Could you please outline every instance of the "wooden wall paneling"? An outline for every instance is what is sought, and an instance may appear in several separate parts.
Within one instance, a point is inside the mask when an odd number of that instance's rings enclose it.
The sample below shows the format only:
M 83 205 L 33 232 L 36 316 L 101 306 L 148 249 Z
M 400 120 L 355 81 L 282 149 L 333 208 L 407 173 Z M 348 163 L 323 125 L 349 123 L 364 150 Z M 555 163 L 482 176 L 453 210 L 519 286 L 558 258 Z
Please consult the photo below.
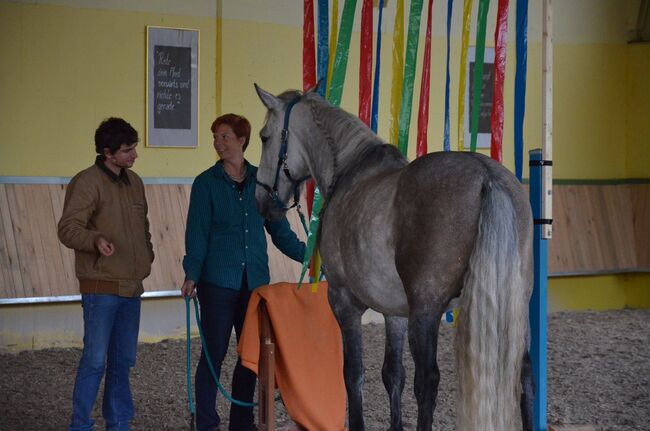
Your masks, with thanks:
M 626 186 L 630 189 L 630 194 L 632 203 L 633 221 L 635 248 L 637 259 L 637 264 L 639 268 L 645 271 L 650 271 L 650 184 L 634 184 Z
M 6 188 L 8 204 L 16 242 L 16 248 L 18 252 L 20 265 L 20 269 L 23 279 L 23 297 L 30 297 L 37 296 L 38 275 L 33 271 L 36 260 L 36 253 L 34 245 L 35 241 L 34 234 L 31 229 L 30 219 L 35 214 L 30 214 L 25 200 L 24 185 L 7 184 Z
M 571 254 L 573 249 L 569 246 L 570 240 L 570 221 L 567 210 L 569 194 L 565 187 L 559 187 L 555 186 L 553 192 L 553 234 L 552 238 L 548 243 L 548 273 L 553 274 L 567 272 L 570 265 L 574 260 Z
M 0 282 L 2 286 L 0 290 L 0 298 L 8 298 L 21 297 L 25 296 L 22 275 L 20 268 L 20 262 L 19 255 L 16 244 L 7 195 L 6 184 L 0 184 L 0 266 Z
M 629 188 L 624 184 L 617 185 L 605 185 L 598 188 L 598 192 L 603 195 L 603 204 L 601 209 L 604 213 L 605 219 L 599 234 L 607 240 L 604 252 L 604 267 L 619 270 L 630 270 L 637 267 L 633 222 L 633 215 L 631 197 Z
M 168 253 L 165 260 L 161 260 L 161 264 L 168 266 L 167 281 L 167 289 L 180 289 L 182 283 L 184 279 L 184 271 L 182 268 L 182 262 L 185 252 L 184 240 L 185 226 L 185 222 L 187 211 L 187 204 L 183 205 L 184 198 L 180 195 L 182 188 L 177 185 L 164 185 L 162 191 L 168 206 L 166 213 L 166 217 L 164 221 L 166 228 L 164 240 L 164 246 Z
M 24 189 L 29 210 L 31 227 L 34 234 L 34 247 L 36 254 L 36 260 L 31 270 L 37 271 L 39 279 L 35 296 L 57 296 L 64 295 L 69 293 L 64 272 L 64 268 L 57 233 L 57 227 L 48 185 L 38 184 L 36 185 L 27 185 Z
M 150 275 L 144 280 L 143 284 L 146 291 L 164 290 L 158 287 L 162 282 L 161 268 L 159 264 L 162 252 L 158 238 L 161 234 L 160 232 L 161 228 L 160 218 L 164 216 L 164 207 L 160 206 L 156 188 L 150 185 L 145 185 L 145 192 L 148 208 L 148 212 L 147 216 L 150 224 L 150 232 L 152 236 L 152 243 L 155 256 Z
M 65 291 L 71 295 L 78 294 L 78 281 L 75 274 L 74 257 L 74 251 L 68 248 L 59 241 L 58 242 L 59 249 L 61 254 L 64 271 L 66 287 Z M 66 186 L 62 184 L 53 184 L 48 187 L 52 205 L 55 227 L 56 230 L 58 231 L 58 223 L 62 214 L 65 196 Z M 58 239 L 58 233 L 57 231 L 57 241 Z

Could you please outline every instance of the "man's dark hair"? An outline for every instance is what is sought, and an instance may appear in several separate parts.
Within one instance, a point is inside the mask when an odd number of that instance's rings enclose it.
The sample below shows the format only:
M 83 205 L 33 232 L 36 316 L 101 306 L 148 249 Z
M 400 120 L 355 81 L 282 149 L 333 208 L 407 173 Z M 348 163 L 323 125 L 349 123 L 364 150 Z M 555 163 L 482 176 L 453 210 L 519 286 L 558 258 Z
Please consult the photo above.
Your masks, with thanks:
M 122 144 L 131 145 L 138 142 L 139 140 L 137 131 L 127 122 L 120 118 L 112 117 L 103 121 L 96 130 L 95 135 L 95 149 L 98 154 L 104 155 L 104 148 L 108 148 L 110 153 L 113 154 L 119 150 Z

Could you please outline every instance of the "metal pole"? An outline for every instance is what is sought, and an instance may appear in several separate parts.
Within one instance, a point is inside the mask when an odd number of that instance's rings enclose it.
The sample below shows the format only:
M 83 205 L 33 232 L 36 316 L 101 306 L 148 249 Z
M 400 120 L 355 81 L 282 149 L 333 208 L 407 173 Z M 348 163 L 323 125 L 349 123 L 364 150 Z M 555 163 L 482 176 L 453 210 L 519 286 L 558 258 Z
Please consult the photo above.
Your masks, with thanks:
M 534 431 L 546 431 L 547 427 L 547 288 L 547 240 L 543 238 L 543 228 L 545 224 L 540 223 L 543 202 L 542 173 L 544 169 L 541 148 L 529 151 L 530 181 L 530 201 L 535 222 L 533 247 L 534 255 L 534 284 L 533 291 L 529 306 L 531 337 L 530 353 L 534 378 L 536 386 L 534 406 Z

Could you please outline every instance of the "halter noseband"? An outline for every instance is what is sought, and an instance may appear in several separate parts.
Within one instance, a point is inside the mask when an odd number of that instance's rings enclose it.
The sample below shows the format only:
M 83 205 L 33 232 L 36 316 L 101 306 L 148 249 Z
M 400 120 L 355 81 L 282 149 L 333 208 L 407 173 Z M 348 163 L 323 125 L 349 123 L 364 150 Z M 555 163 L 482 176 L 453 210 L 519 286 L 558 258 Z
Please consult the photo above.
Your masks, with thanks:
M 299 187 L 301 183 L 310 178 L 310 175 L 294 180 L 289 171 L 287 164 L 287 156 L 289 132 L 289 122 L 291 110 L 300 100 L 302 96 L 297 96 L 289 102 L 285 111 L 284 119 L 284 123 L 281 135 L 281 147 L 278 156 L 278 160 L 273 187 L 271 187 L 261 182 L 256 179 L 256 183 L 265 189 L 271 198 L 276 207 L 281 210 L 288 210 L 299 205 Z M 278 194 L 278 189 L 279 175 L 281 169 L 292 184 L 294 197 L 294 203 L 288 207 L 283 203 Z

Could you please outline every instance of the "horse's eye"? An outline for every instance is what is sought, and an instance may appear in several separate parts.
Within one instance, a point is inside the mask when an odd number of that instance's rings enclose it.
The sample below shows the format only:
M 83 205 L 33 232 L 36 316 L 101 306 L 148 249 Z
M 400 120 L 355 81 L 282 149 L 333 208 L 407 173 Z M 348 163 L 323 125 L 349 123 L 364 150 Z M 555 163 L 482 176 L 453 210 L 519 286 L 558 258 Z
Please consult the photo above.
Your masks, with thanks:
M 262 143 L 263 144 L 264 144 L 268 141 L 269 137 L 267 136 L 260 136 Z

